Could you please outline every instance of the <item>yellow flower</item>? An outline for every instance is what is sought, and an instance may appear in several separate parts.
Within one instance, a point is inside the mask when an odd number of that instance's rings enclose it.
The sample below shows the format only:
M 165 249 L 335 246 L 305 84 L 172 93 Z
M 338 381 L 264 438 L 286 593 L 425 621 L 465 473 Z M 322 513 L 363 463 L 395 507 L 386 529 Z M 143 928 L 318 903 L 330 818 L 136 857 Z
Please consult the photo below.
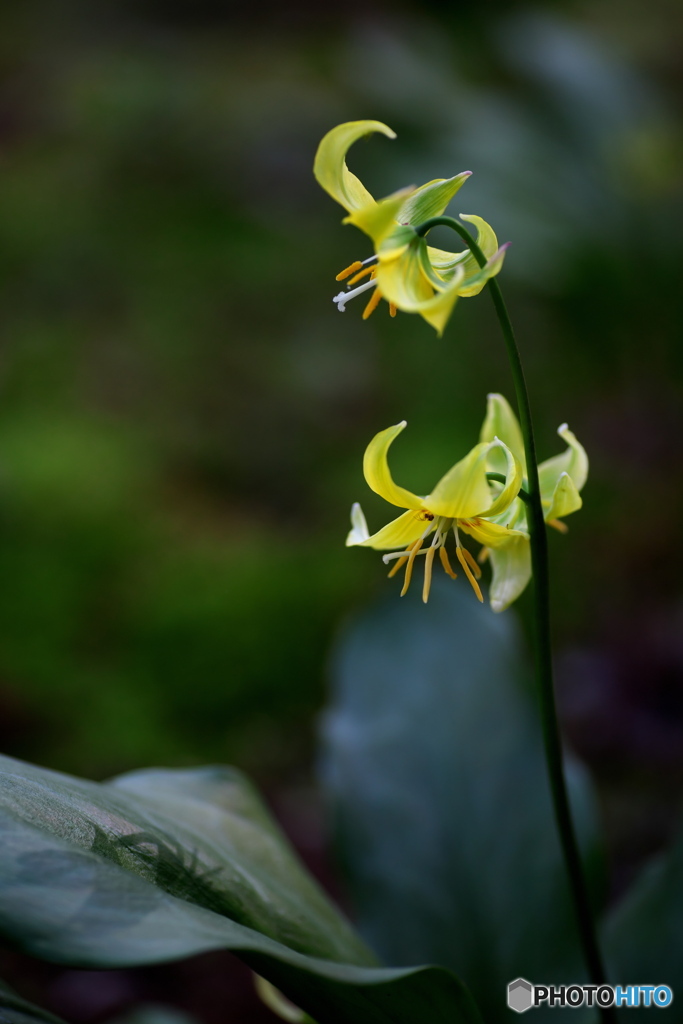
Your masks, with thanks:
M 487 259 L 487 265 L 481 269 L 469 249 L 454 253 L 430 247 L 414 229 L 432 217 L 441 216 L 452 198 L 472 172 L 466 171 L 447 179 L 435 179 L 418 188 L 410 187 L 377 202 L 346 164 L 346 154 L 352 144 L 366 134 L 378 132 L 395 139 L 395 133 L 382 122 L 366 120 L 341 124 L 326 134 L 319 145 L 314 162 L 314 173 L 320 185 L 348 211 L 344 222 L 353 224 L 369 235 L 373 243 L 374 256 L 357 261 L 337 275 L 337 281 L 348 279 L 347 289 L 333 298 L 341 312 L 350 300 L 367 291 L 374 290 L 362 316 L 367 319 L 383 298 L 389 302 L 391 316 L 398 310 L 419 314 L 441 334 L 459 297 L 478 295 L 489 279 L 501 270 L 506 246 L 499 247 L 495 233 L 485 221 L 474 215 L 460 215 L 477 228 L 479 245 Z
M 488 545 L 482 553 L 484 559 L 490 555 L 492 567 L 490 600 L 493 610 L 501 611 L 508 607 L 524 590 L 531 576 L 530 542 L 528 538 L 526 505 L 518 496 L 496 520 L 497 525 L 511 528 L 507 543 L 496 546 Z M 560 519 L 581 508 L 582 500 L 579 493 L 585 484 L 588 473 L 588 460 L 586 451 L 566 425 L 558 427 L 558 433 L 568 446 L 563 453 L 540 464 L 538 468 L 542 504 L 546 523 L 564 534 L 568 528 Z M 501 394 L 489 394 L 486 417 L 480 433 L 480 442 L 485 443 L 495 437 L 500 438 L 514 454 L 526 474 L 526 465 L 521 431 L 516 417 L 506 399 Z M 488 459 L 489 470 L 500 473 L 503 469 L 502 461 L 493 450 Z
M 393 576 L 402 566 L 406 566 L 402 596 L 407 592 L 416 558 L 425 555 L 423 601 L 427 601 L 431 583 L 433 562 L 437 551 L 445 573 L 455 578 L 445 545 L 452 530 L 455 538 L 455 554 L 479 600 L 483 600 L 478 582 L 481 572 L 472 555 L 461 545 L 460 532 L 468 534 L 487 548 L 497 548 L 521 533 L 512 527 L 494 522 L 493 518 L 503 514 L 515 499 L 522 482 L 522 467 L 510 448 L 497 438 L 477 445 L 445 474 L 430 494 L 422 498 L 393 482 L 386 457 L 390 445 L 406 425 L 405 421 L 377 433 L 366 449 L 363 465 L 365 478 L 370 488 L 389 502 L 407 511 L 371 536 L 360 505 L 356 503 L 351 512 L 352 529 L 346 541 L 347 546 L 365 546 L 389 552 L 383 556 L 385 564 L 396 560 L 389 574 Z M 488 465 L 494 450 L 504 466 L 505 484 L 492 487 L 487 477 Z M 434 536 L 430 545 L 423 546 L 430 533 Z

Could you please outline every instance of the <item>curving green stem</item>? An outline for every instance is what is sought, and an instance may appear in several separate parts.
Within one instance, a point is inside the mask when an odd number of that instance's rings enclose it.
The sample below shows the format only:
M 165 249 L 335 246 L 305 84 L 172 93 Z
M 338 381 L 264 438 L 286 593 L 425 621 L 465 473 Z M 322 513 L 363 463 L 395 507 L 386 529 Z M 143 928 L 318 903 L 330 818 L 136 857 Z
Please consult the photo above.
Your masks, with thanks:
M 561 741 L 557 717 L 553 679 L 550 628 L 548 554 L 546 530 L 541 500 L 535 442 L 529 399 L 520 356 L 512 326 L 497 278 L 490 278 L 488 286 L 504 338 L 514 383 L 527 465 L 528 491 L 524 496 L 527 505 L 533 580 L 535 671 L 548 772 L 556 820 L 576 914 L 580 938 L 591 981 L 598 986 L 606 984 L 606 975 L 585 880 L 565 782 Z M 442 216 L 431 218 L 415 229 L 421 238 L 433 227 L 446 226 L 457 232 L 467 245 L 482 268 L 487 259 L 469 232 L 454 218 Z M 603 1021 L 615 1022 L 617 1018 L 613 1008 L 601 1007 Z

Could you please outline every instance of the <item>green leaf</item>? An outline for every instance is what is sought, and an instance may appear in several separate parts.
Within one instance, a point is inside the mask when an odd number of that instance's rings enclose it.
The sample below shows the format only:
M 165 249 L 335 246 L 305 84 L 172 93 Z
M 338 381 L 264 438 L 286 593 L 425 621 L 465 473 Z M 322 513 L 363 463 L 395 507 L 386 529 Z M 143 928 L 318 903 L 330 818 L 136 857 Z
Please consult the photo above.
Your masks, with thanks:
M 65 1024 L 61 1019 L 34 1005 L 29 1003 L 18 995 L 8 986 L 0 980 L 0 1024 Z
M 524 681 L 526 669 L 513 614 L 496 615 L 477 602 L 466 583 L 438 578 L 426 607 L 416 590 L 401 601 L 395 593 L 362 616 L 343 637 L 334 661 L 334 698 L 325 722 L 324 778 L 331 796 L 363 934 L 384 958 L 393 963 L 435 962 L 454 969 L 471 989 L 488 1023 L 509 1018 L 505 997 L 507 983 L 521 975 L 533 981 L 579 981 L 583 976 L 578 940 L 550 803 L 539 726 L 532 698 Z M 585 852 L 594 860 L 596 851 L 591 793 L 585 778 L 573 764 L 569 779 Z
M 670 851 L 659 856 L 648 865 L 607 919 L 605 930 L 605 947 L 611 979 L 620 984 L 666 984 L 675 989 L 683 975 L 683 834 Z M 652 1013 L 650 1009 L 628 1011 L 629 1020 L 634 1015 Z
M 390 970 L 374 968 L 374 958 L 301 866 L 247 782 L 238 772 L 225 768 L 173 771 L 153 770 L 126 775 L 105 784 L 91 783 L 0 757 L 0 931 L 22 949 L 38 957 L 83 967 L 123 967 L 166 961 L 213 949 L 231 949 L 321 1024 L 408 1024 L 416 1019 L 474 1024 L 480 1020 L 469 995 L 454 975 L 437 968 Z

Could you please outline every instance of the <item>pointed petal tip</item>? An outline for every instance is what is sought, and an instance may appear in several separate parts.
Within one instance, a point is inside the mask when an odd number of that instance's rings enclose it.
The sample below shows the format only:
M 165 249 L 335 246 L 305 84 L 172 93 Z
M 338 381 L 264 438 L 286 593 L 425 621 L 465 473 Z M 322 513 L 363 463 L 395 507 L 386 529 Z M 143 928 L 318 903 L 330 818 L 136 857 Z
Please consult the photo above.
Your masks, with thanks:
M 569 429 L 568 427 L 568 423 L 565 422 L 558 427 L 557 431 L 558 435 L 562 436 L 563 433 Z

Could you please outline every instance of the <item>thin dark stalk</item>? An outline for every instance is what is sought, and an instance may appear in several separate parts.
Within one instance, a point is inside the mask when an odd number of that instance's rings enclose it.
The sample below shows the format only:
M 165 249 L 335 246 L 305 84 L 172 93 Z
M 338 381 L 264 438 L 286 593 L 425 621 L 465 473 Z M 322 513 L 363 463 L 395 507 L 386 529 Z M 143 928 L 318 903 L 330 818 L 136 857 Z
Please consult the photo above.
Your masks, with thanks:
M 555 815 L 576 915 L 580 939 L 591 981 L 597 985 L 607 984 L 604 964 L 599 945 L 570 807 L 563 766 L 562 746 L 557 717 L 553 679 L 549 599 L 549 574 L 547 538 L 540 491 L 536 450 L 530 404 L 521 359 L 510 318 L 497 279 L 491 278 L 488 286 L 503 335 L 512 372 L 525 451 L 528 487 L 527 504 L 533 580 L 535 672 L 549 779 Z M 418 235 L 424 236 L 431 228 L 442 225 L 456 231 L 465 242 L 482 268 L 486 263 L 486 258 L 470 233 L 454 218 L 444 216 L 430 219 L 417 228 Z M 611 1024 L 617 1020 L 613 1007 L 600 1007 L 602 1019 Z

